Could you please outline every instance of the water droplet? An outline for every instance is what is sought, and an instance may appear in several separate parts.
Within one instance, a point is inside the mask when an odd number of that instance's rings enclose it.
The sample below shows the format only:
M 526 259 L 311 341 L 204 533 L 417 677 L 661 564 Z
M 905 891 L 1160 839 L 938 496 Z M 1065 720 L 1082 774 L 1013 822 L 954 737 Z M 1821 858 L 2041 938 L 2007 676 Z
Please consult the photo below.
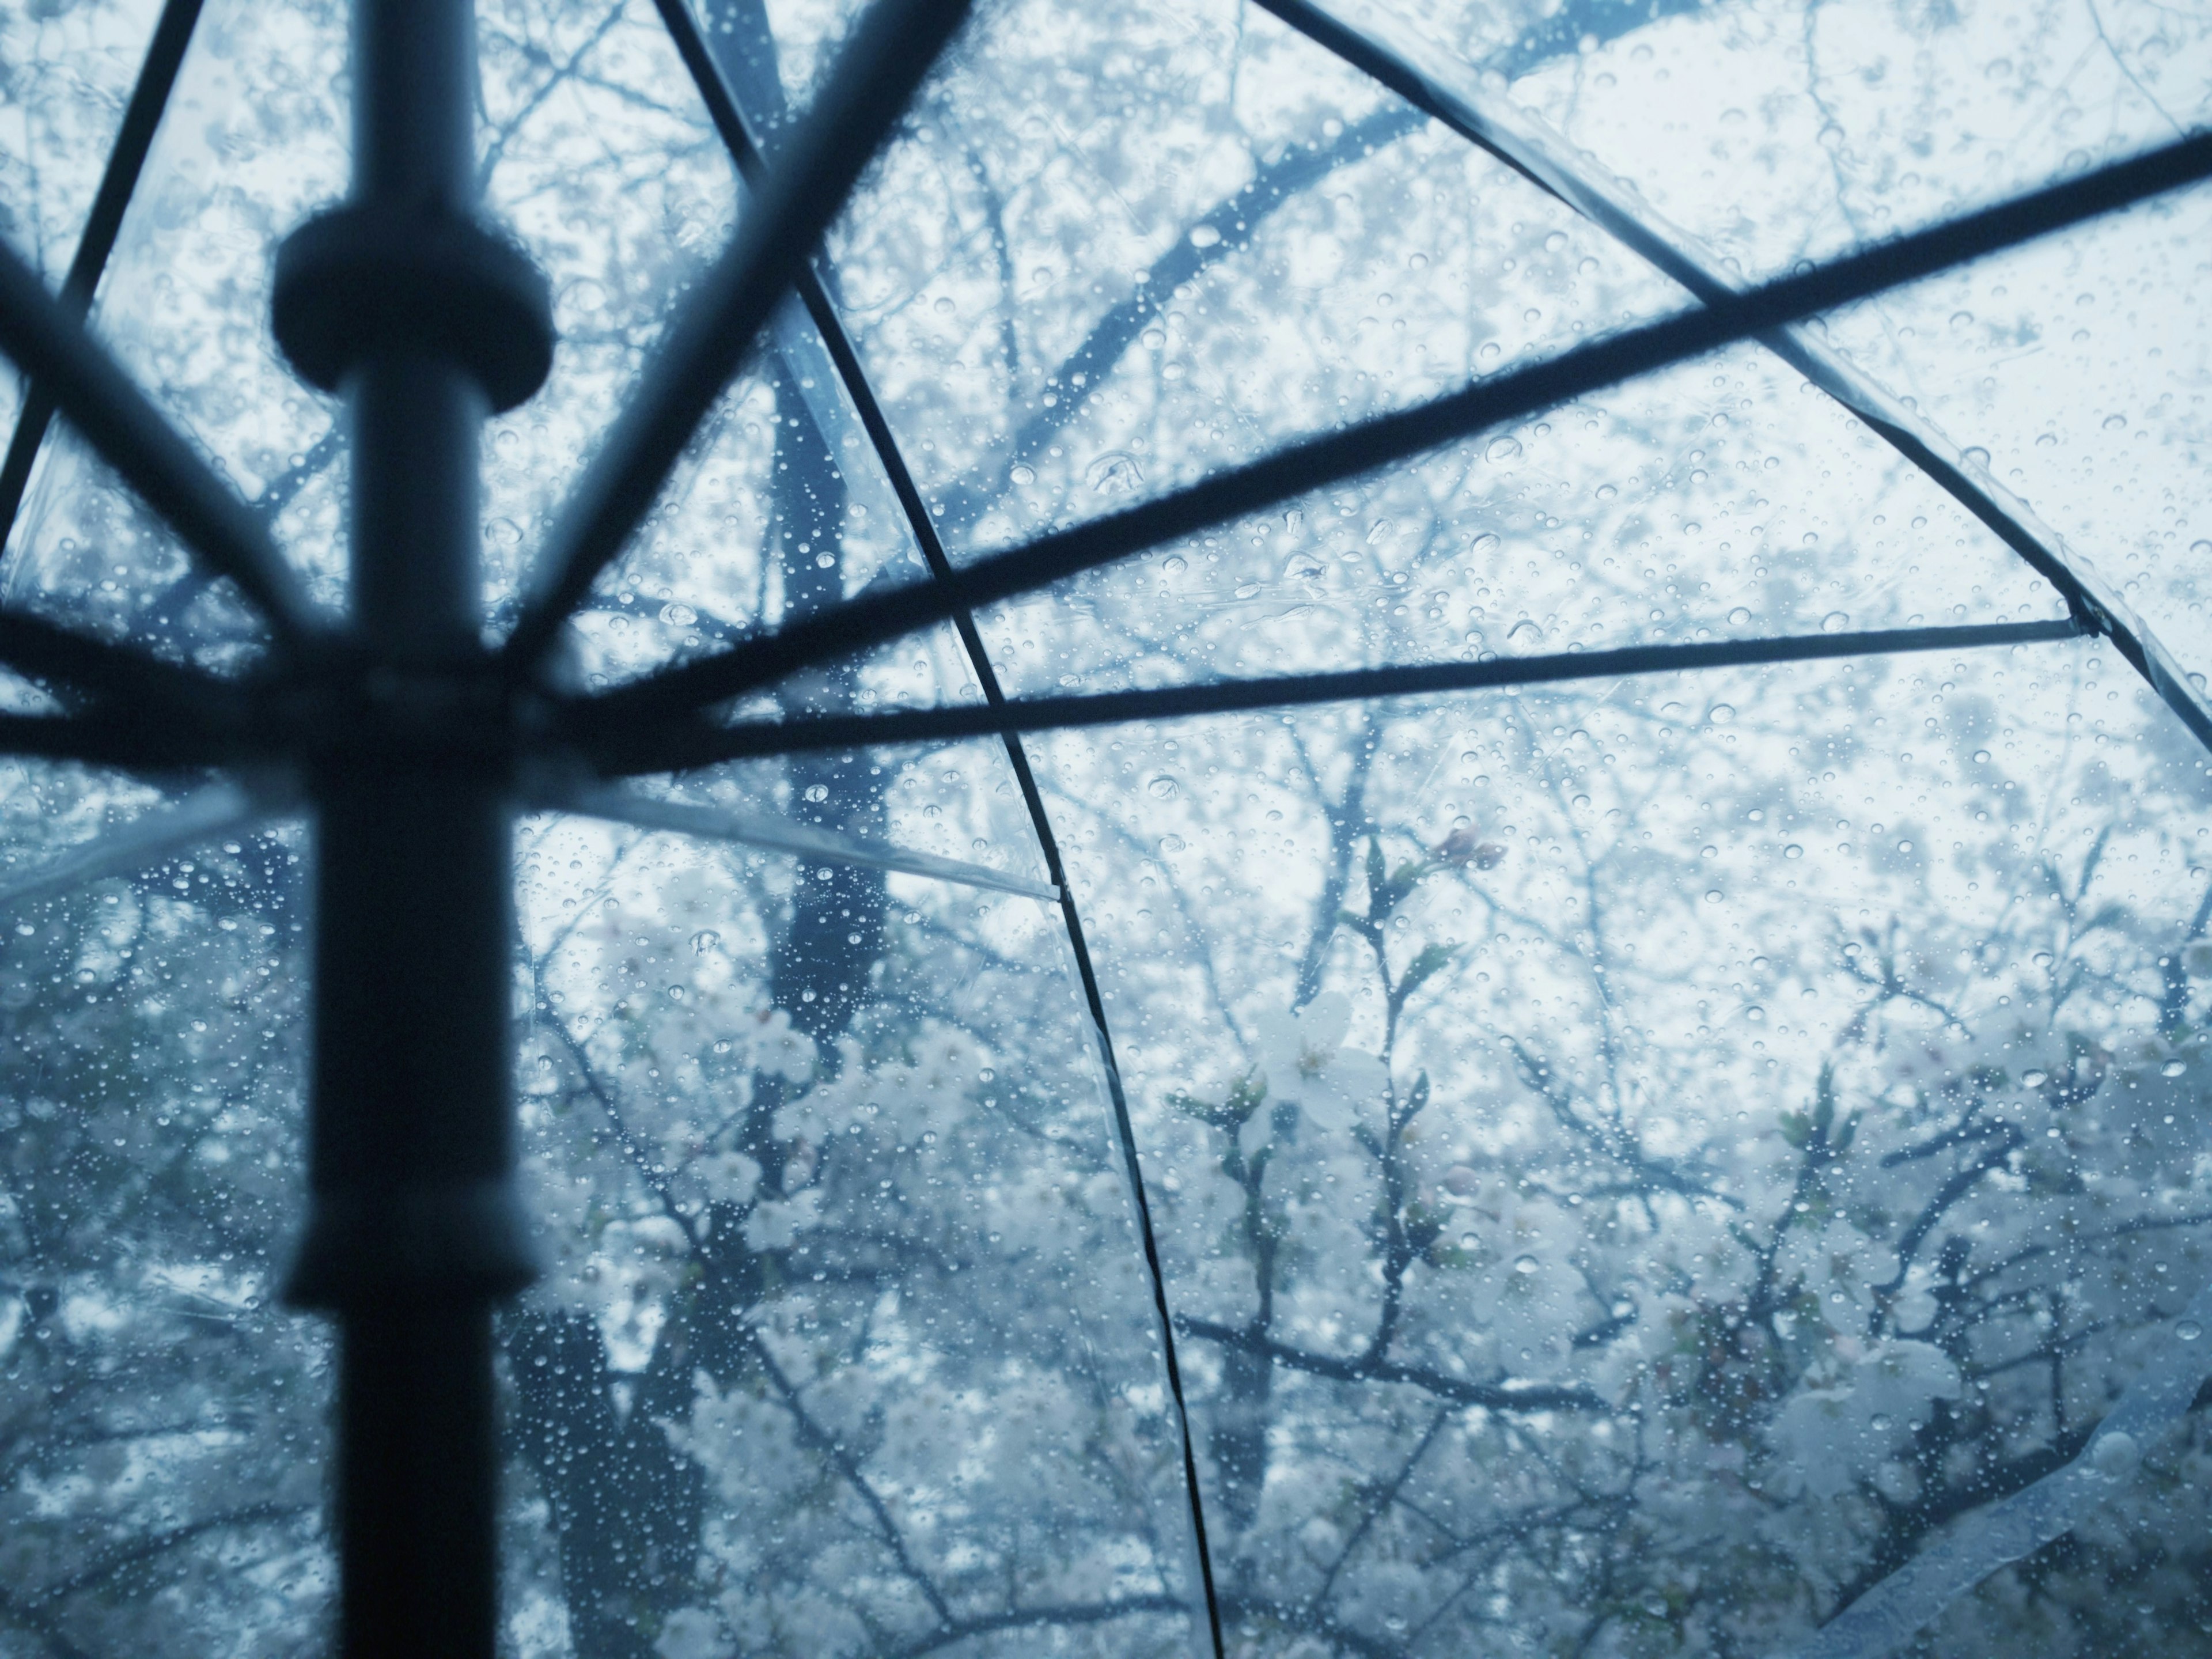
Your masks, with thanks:
M 720 935 L 715 930 L 704 929 L 692 934 L 690 944 L 696 954 L 704 954 L 712 950 L 720 941 Z
M 1975 750 L 1972 756 L 1973 761 L 1978 764 L 1987 764 L 1991 758 L 1990 752 L 1985 749 Z
M 1283 514 L 1283 525 L 1285 532 L 1295 532 L 1302 527 L 1305 516 L 1303 509 L 1293 507 L 1285 511 Z
M 2212 559 L 2212 539 L 2200 539 L 2191 542 L 2189 551 L 2192 556 L 2203 559 Z
M 1793 860 L 1802 858 L 1804 849 L 1801 844 L 1791 843 L 1785 846 L 1783 850 L 1784 858 Z
M 1473 1232 L 1466 1232 L 1462 1235 L 1459 1241 L 1460 1248 L 1466 1250 L 1472 1251 L 1478 1248 L 1480 1242 L 1478 1235 Z
M 671 984 L 665 988 L 665 994 L 670 1000 L 678 1002 L 684 1001 L 687 994 L 687 988 L 680 984 Z
M 2200 1339 L 2203 1334 L 2203 1327 L 2197 1321 L 2185 1319 L 2178 1323 L 2175 1328 L 2175 1334 L 2181 1341 L 2192 1342 Z
M 1173 555 L 1164 561 L 1163 569 L 1169 574 L 1178 574 L 1188 568 L 1186 558 L 1179 555 Z
M 2178 1078 L 2185 1074 L 2187 1069 L 2186 1063 L 2178 1059 L 2166 1062 L 2161 1068 L 2161 1075 L 2169 1079 Z
M 679 602 L 671 601 L 663 606 L 659 612 L 659 618 L 663 623 L 673 627 L 688 628 L 697 622 L 697 614 L 694 609 Z
M 1970 311 L 1961 310 L 1952 314 L 1949 319 L 1950 326 L 1955 331 L 1962 331 L 1972 326 L 1975 319 L 1973 314 Z
M 484 532 L 486 539 L 495 546 L 509 547 L 519 544 L 522 539 L 522 529 L 510 519 L 501 517 L 493 519 L 486 526 Z
M 1540 641 L 1544 635 L 1541 628 L 1531 619 L 1523 618 L 1514 624 L 1508 635 L 1509 641 L 1522 641 L 1530 642 Z
M 1713 724 L 1722 725 L 1732 723 L 1736 717 L 1737 711 L 1732 706 L 1724 702 L 1714 705 L 1708 716 Z
M 1503 464 L 1522 454 L 1522 447 L 1518 441 L 1510 436 L 1501 436 L 1492 441 L 1486 451 L 1486 459 L 1494 464 Z
M 1213 226 L 1202 223 L 1193 228 L 1188 234 L 1188 240 L 1194 247 L 1207 248 L 1218 245 L 1222 240 L 1221 232 Z
M 1525 1254 L 1516 1258 L 1512 1265 L 1514 1273 L 1523 1275 L 1533 1274 L 1538 1271 L 1540 1264 L 1534 1255 Z
M 818 783 L 808 787 L 804 792 L 804 799 L 810 802 L 818 803 L 827 800 L 829 794 L 827 786 Z
M 2039 1069 L 2031 1069 L 2024 1073 L 2021 1079 L 2023 1086 L 2031 1089 L 2039 1088 L 2048 1080 L 2048 1073 Z
M 1839 633 L 1850 628 L 1850 619 L 1849 614 L 1840 611 L 1829 612 L 1821 618 L 1820 624 L 1820 632 L 1832 634 Z
M 1985 469 L 1990 465 L 1990 455 L 1987 449 L 1978 447 L 1969 447 L 1962 452 L 1962 459 L 1970 467 Z
M 1717 904 L 1723 902 L 1723 895 L 1717 890 L 1711 890 L 1706 892 L 1705 896 L 1705 902 L 1710 904 Z
M 1121 494 L 1132 492 L 1142 483 L 1143 475 L 1137 460 L 1126 451 L 1110 450 L 1101 454 L 1092 460 L 1086 470 L 1085 477 L 1091 488 L 1099 494 Z
M 814 562 L 817 568 L 826 569 L 831 568 L 836 562 L 836 556 L 826 550 L 817 555 Z
M 2127 418 L 2124 414 L 2117 412 L 2106 416 L 2102 423 L 2104 429 L 2110 431 L 2124 429 L 2127 424 Z
M 1733 625 L 1741 626 L 1749 622 L 1752 614 L 1747 608 L 1739 606 L 1731 610 L 1728 615 L 1728 622 Z
M 1502 545 L 1501 538 L 1494 533 L 1485 532 L 1477 536 L 1470 545 L 1470 552 L 1478 556 L 1486 556 L 1496 553 Z
M 1026 486 L 1035 482 L 1036 475 L 1032 468 L 1025 465 L 1018 465 L 1010 471 L 1010 480 L 1017 486 Z
M 1158 845 L 1162 854 L 1176 854 L 1185 849 L 1187 844 L 1181 836 L 1171 834 L 1161 838 Z
M 1147 786 L 1148 793 L 1156 799 L 1165 799 L 1172 798 L 1178 793 L 1178 786 L 1174 778 L 1164 774 L 1152 778 Z

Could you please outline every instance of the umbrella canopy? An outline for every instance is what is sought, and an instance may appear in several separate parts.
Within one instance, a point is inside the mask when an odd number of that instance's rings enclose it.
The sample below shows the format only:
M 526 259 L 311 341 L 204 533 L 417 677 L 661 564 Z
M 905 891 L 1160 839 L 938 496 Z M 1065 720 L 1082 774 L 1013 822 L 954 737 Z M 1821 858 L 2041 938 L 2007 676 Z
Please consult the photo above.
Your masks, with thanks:
M 2209 274 L 2212 21 L 2142 0 L 1332 0 L 1182 4 L 718 0 L 44 0 L 0 16 L 0 1656 L 179 1652 L 646 1656 L 1762 1654 L 2212 1652 L 2205 1397 L 2212 1322 L 2212 780 Z

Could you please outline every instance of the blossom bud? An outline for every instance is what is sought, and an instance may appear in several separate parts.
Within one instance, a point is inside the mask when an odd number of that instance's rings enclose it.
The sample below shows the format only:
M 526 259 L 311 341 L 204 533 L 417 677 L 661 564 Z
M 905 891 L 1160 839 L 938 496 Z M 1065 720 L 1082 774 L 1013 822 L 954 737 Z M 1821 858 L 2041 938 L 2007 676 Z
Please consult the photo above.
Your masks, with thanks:
M 1496 866 L 1505 856 L 1507 848 L 1500 843 L 1477 841 L 1474 828 L 1468 826 L 1455 829 L 1431 852 L 1437 861 L 1455 868 L 1463 868 L 1472 865 L 1477 869 L 1486 871 Z

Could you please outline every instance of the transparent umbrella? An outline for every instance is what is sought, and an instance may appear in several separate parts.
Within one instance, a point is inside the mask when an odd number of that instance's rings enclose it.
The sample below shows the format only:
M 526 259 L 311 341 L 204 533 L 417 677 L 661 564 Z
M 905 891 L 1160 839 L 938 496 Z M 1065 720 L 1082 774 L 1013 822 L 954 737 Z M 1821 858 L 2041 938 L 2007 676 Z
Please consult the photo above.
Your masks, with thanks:
M 704 1655 L 2178 1652 L 2212 1647 L 2201 1393 L 2212 1372 L 2208 703 L 2205 260 L 2212 24 L 2148 4 L 1234 3 L 1196 7 L 422 0 L 56 0 L 0 18 L 0 332 L 13 436 L 0 467 L 5 954 L 0 960 L 0 1651 Z

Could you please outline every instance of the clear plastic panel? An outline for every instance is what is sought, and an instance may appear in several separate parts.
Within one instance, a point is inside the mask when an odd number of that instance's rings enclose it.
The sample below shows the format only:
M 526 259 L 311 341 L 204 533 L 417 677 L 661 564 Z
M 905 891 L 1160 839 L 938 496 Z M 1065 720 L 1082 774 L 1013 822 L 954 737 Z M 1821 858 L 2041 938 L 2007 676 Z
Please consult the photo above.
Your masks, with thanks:
M 1546 118 L 1752 277 L 1778 274 L 1797 260 L 1829 256 L 2167 140 L 2212 114 L 2212 15 L 2148 0 L 1964 0 L 1936 5 L 1896 5 L 1886 0 L 1762 0 L 1723 5 L 1627 5 L 1589 0 L 1561 9 L 1560 21 L 1587 17 L 1591 44 L 1514 76 L 1510 97 Z M 1473 8 L 1369 1 L 1410 21 L 1402 30 L 1451 49 L 1457 33 L 1491 27 Z
M 512 1324 L 517 1502 L 560 1537 L 509 1589 L 515 1627 L 566 1628 L 577 1652 L 614 1629 L 653 1629 L 661 1653 L 852 1656 L 953 1638 L 980 1653 L 1193 1654 L 1202 1626 L 1178 1432 L 1104 1081 L 1054 906 L 568 819 L 528 823 L 521 842 L 526 960 L 537 1006 L 521 1070 L 529 1166 L 557 1271 Z M 979 746 L 885 763 L 834 756 L 810 764 L 851 786 L 836 793 L 752 767 L 732 787 L 859 830 L 879 822 L 903 845 L 952 819 L 972 843 L 1023 830 L 1001 753 Z
M 2002 256 L 1828 319 L 1832 343 L 1914 401 L 1959 443 L 1973 446 L 1995 477 L 2067 538 L 2075 555 L 2104 575 L 2202 683 L 2212 664 L 2212 479 L 2206 465 L 2212 453 L 2212 319 L 2179 296 L 2203 291 L 2212 271 L 2212 194 L 2200 189 Z
M 718 10 L 733 19 L 765 15 L 775 43 L 777 74 L 792 106 L 802 107 L 811 100 L 861 11 L 864 0 L 822 0 L 817 3 L 798 7 L 769 3 L 769 0 L 722 0 L 720 6 L 693 0 L 694 7 L 713 25 Z M 975 9 L 988 15 L 989 0 Z
M 281 824 L 208 838 L 63 893 L 9 904 L 0 920 L 0 994 L 8 1036 L 0 1066 L 0 1579 L 8 1588 L 8 1643 L 27 1652 L 276 1653 L 321 1644 L 332 1584 L 321 1523 L 330 1371 L 323 1327 L 277 1305 L 276 1291 L 302 1198 L 301 1133 L 308 863 L 300 827 Z M 150 791 L 98 771 L 0 763 L 0 836 L 25 860 L 143 819 Z
M 231 583 L 218 579 L 114 474 L 71 427 L 58 421 L 45 440 L 0 582 L 0 603 L 39 612 L 74 629 L 130 639 L 168 657 L 188 659 L 220 672 L 241 669 L 264 650 L 268 635 L 258 614 Z M 343 520 L 341 484 L 304 471 L 277 523 L 301 523 L 334 535 Z
M 666 662 L 710 653 L 759 628 L 848 597 L 875 583 L 921 583 L 928 574 L 902 510 L 811 321 L 794 301 L 777 312 L 760 369 L 741 377 L 710 412 L 647 520 L 580 608 L 574 629 L 586 684 L 610 684 Z M 939 629 L 922 637 L 934 666 L 915 670 L 915 652 L 901 645 L 858 671 L 857 690 L 887 701 L 909 702 L 951 672 L 957 643 Z M 495 517 L 489 528 L 495 541 L 512 530 L 512 521 Z
M 1042 1 L 988 9 L 832 238 L 839 297 L 925 495 L 956 555 L 1103 513 L 1338 423 L 1421 400 L 1516 361 L 1681 301 L 1678 290 L 1516 174 L 1454 138 L 1265 14 L 1231 4 L 1069 9 Z
M 345 84 L 347 9 L 337 0 L 274 7 L 252 0 L 208 0 L 120 233 L 93 317 L 99 333 L 141 384 L 249 499 L 271 489 L 296 492 L 299 471 L 328 464 L 336 404 L 304 386 L 281 357 L 270 331 L 270 279 L 276 242 L 313 211 L 343 196 L 348 179 L 347 106 L 333 92 Z M 295 550 L 305 568 L 327 582 L 339 568 L 325 545 Z
M 806 448 L 808 459 L 827 459 L 797 434 L 784 437 L 773 385 L 747 375 L 711 410 L 647 519 L 577 607 L 568 632 L 577 678 L 588 689 L 601 689 L 675 660 L 721 650 L 781 613 L 791 580 L 809 582 L 841 571 L 848 514 L 811 514 L 787 537 L 776 489 L 778 447 Z M 489 585 L 511 597 L 518 592 L 514 577 L 539 554 L 543 536 L 526 536 L 516 520 L 495 512 L 486 520 Z M 506 477 L 512 488 L 550 489 L 532 469 L 506 466 L 507 450 L 522 456 L 527 448 L 508 424 L 496 431 L 487 479 Z M 842 495 L 842 472 L 826 466 L 821 483 Z M 817 534 L 830 568 L 814 566 Z M 489 492 L 495 507 L 504 494 L 496 482 Z M 525 521 L 542 526 L 550 521 L 542 515 Z M 604 436 L 604 420 L 587 441 Z
M 1323 9 L 1386 41 L 1424 71 L 1444 65 L 1451 79 L 1469 70 L 1494 83 L 1510 84 L 1547 67 L 1560 65 L 1696 5 L 1693 0 L 1504 0 L 1499 3 L 1471 4 L 1466 0 L 1328 0 Z
M 491 123 L 487 177 L 494 207 L 520 228 L 552 276 L 562 337 L 553 381 L 538 398 L 491 426 L 486 454 L 488 599 L 498 617 L 574 478 L 631 394 L 660 331 L 697 274 L 729 241 L 739 198 L 733 167 L 653 9 L 641 3 L 599 18 L 519 11 L 496 31 L 500 103 L 513 107 Z M 584 605 L 578 623 L 586 683 L 609 683 L 663 661 L 719 647 L 769 620 L 855 592 L 892 570 L 910 581 L 926 574 L 891 489 L 816 329 L 794 299 L 776 313 L 759 356 L 708 416 L 647 521 Z
M 0 237 L 40 268 L 51 286 L 58 286 L 75 250 L 161 8 L 159 0 L 91 0 L 86 4 L 12 6 L 0 11 Z
M 2212 1364 L 2181 1312 L 2212 1278 L 2212 1204 L 2205 1191 L 2208 807 L 2203 753 L 2107 647 L 2066 646 L 1632 681 L 1561 692 L 1070 734 L 1035 745 L 1109 999 L 1182 1331 L 1224 1609 L 1236 1654 L 1528 1650 L 1795 1652 L 1836 1608 L 1935 1545 L 1967 1549 L 1990 1505 L 2069 1463 L 2130 1378 L 2165 1365 L 2193 1389 Z M 2106 1496 L 2069 1546 L 1999 1573 L 1946 1614 L 1930 1654 L 2192 1651 L 2203 1425 L 2191 1417 L 2139 1443 L 2103 1442 L 2072 1478 Z
M 484 92 L 482 170 L 488 210 L 519 234 L 551 283 L 558 343 L 548 386 L 488 428 L 484 462 L 487 599 L 495 605 L 511 601 L 524 561 L 543 540 L 550 514 L 619 411 L 681 295 L 729 239 L 738 204 L 734 168 L 649 0 L 594 8 L 514 0 L 487 10 L 479 27 Z
M 345 109 L 331 99 L 347 61 L 344 9 L 333 0 L 303 7 L 208 0 L 123 226 L 93 316 L 96 331 L 145 390 L 240 492 L 258 503 L 319 596 L 333 600 L 343 589 L 343 525 L 331 474 L 343 457 L 334 402 L 307 389 L 283 361 L 269 332 L 269 279 L 275 243 L 313 210 L 337 199 L 346 185 Z M 64 425 L 57 423 L 40 454 L 13 541 L 5 577 L 6 600 L 73 617 L 106 620 L 166 649 L 229 660 L 258 644 L 260 625 L 227 586 L 210 590 L 203 570 Z
M 1611 648 L 1647 643 L 2051 617 L 2064 609 L 2041 579 L 1871 431 L 1760 349 L 1747 346 L 1664 373 L 1407 466 L 1176 544 L 985 615 L 983 634 L 1009 685 L 1032 691 L 1168 684 L 1194 678 Z

